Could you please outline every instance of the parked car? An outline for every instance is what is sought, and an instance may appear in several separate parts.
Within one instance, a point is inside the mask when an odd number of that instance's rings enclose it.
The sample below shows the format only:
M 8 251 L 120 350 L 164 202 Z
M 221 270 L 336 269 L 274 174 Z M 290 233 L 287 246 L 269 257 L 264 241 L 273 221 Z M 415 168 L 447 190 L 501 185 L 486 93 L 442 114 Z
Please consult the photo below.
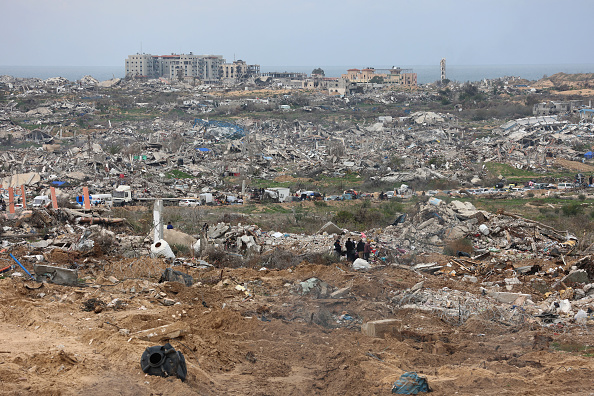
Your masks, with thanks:
M 190 207 L 200 206 L 200 201 L 196 199 L 184 199 L 179 202 L 179 206 Z
M 570 189 L 575 188 L 575 187 L 574 183 L 558 183 L 557 188 L 560 189 Z

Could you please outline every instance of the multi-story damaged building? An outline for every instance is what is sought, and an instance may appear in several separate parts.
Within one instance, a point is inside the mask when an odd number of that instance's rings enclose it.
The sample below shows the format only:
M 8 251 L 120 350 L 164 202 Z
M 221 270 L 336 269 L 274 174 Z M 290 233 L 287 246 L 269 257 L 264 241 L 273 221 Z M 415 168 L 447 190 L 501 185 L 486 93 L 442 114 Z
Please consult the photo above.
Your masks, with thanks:
M 224 63 L 221 67 L 221 78 L 223 81 L 236 82 L 249 77 L 256 76 L 260 75 L 260 65 L 248 65 L 245 61 L 241 60 L 237 60 L 232 63 Z
M 160 55 L 143 54 L 129 55 L 125 62 L 125 69 L 126 77 L 140 77 L 157 78 L 162 77 L 170 79 L 196 78 L 206 83 L 217 83 L 224 79 L 230 79 L 237 80 L 246 76 L 259 75 L 260 69 L 259 65 L 249 65 L 242 61 L 236 61 L 228 65 L 222 55 L 194 55 L 191 51 L 190 54 L 182 54 Z
M 580 100 L 572 100 L 565 102 L 559 102 L 551 101 L 538 103 L 534 104 L 533 109 L 533 115 L 540 116 L 556 114 L 563 114 L 572 112 L 578 110 L 584 103 Z
M 357 69 L 351 69 L 347 70 L 347 74 L 343 74 L 342 78 L 350 83 L 378 83 L 390 85 L 411 87 L 413 86 L 417 86 L 417 74 L 412 71 L 412 69 L 402 69 L 398 67 L 394 67 L 390 69 L 377 69 L 373 68 Z

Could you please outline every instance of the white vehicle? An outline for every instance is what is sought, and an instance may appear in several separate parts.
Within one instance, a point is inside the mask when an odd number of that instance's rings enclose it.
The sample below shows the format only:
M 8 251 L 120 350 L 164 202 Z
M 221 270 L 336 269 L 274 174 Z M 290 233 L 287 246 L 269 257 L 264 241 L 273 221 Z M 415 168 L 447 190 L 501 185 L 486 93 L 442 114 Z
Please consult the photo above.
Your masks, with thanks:
M 213 197 L 212 193 L 201 193 L 199 196 L 199 197 L 201 204 L 206 204 L 213 203 Z
M 401 185 L 395 192 L 397 197 L 402 198 L 406 198 L 412 196 L 413 192 L 413 191 L 409 186 L 405 184 L 401 184 Z
M 44 208 L 50 205 L 51 201 L 50 197 L 46 195 L 41 195 L 43 196 L 36 196 L 31 204 L 32 208 Z
M 124 185 L 119 185 L 113 193 L 113 206 L 121 206 L 129 204 L 133 201 L 132 196 L 132 191 L 130 186 Z
M 264 194 L 268 197 L 279 202 L 285 202 L 290 195 L 290 189 L 288 188 L 281 187 L 277 187 L 275 188 L 271 188 L 265 189 Z
M 186 207 L 192 207 L 199 206 L 201 202 L 196 199 L 183 199 L 179 202 L 179 206 Z
M 575 187 L 574 183 L 558 183 L 557 188 L 560 189 L 570 189 L 575 188 Z

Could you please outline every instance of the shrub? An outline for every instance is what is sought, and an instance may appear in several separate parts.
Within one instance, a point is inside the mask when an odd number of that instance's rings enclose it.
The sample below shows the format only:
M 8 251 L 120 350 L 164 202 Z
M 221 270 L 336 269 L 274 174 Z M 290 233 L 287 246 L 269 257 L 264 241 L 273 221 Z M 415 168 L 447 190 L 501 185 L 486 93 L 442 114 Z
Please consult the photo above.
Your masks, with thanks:
M 206 260 L 217 268 L 238 268 L 243 267 L 245 263 L 242 256 L 238 254 L 230 253 L 223 250 L 212 247 L 210 247 L 206 250 L 205 255 L 207 256 Z
M 582 208 L 580 203 L 576 202 L 572 202 L 572 203 L 565 205 L 561 208 L 564 215 L 569 216 L 575 216 L 581 212 L 582 212 L 583 208 Z
M 334 216 L 333 221 L 334 223 L 341 224 L 349 223 L 355 221 L 355 216 L 354 214 L 350 212 L 345 210 L 341 210 Z

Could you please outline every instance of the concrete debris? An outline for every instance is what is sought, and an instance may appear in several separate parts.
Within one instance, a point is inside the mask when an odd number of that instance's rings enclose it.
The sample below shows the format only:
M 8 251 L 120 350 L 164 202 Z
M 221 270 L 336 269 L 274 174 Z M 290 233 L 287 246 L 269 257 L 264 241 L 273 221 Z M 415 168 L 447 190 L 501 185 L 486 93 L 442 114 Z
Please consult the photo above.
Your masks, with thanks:
M 61 285 L 67 285 L 74 286 L 78 284 L 78 271 L 74 269 L 63 268 L 55 266 L 35 264 L 34 263 L 33 267 L 35 274 L 36 280 L 39 282 L 43 282 L 45 281 Z
M 180 271 L 173 270 L 172 268 L 167 268 L 163 273 L 160 278 L 159 283 L 164 282 L 178 282 L 183 284 L 189 287 L 193 285 L 193 280 L 191 276 L 187 274 Z
M 590 280 L 589 276 L 586 270 L 582 269 L 572 271 L 561 280 L 561 282 L 568 284 L 573 283 L 580 283 L 585 284 L 589 282 Z
M 158 342 L 167 341 L 173 339 L 182 337 L 189 333 L 189 326 L 181 321 L 149 329 L 136 332 L 130 335 L 134 337 L 144 341 Z
M 434 92 L 385 90 L 330 97 L 313 92 L 297 96 L 274 77 L 242 82 L 242 92 L 264 88 L 258 100 L 229 93 L 229 86 L 210 85 L 200 81 L 168 81 L 145 78 L 101 81 L 87 75 L 75 83 L 59 77 L 45 80 L 0 76 L 0 110 L 1 172 L 0 227 L 2 250 L 16 254 L 44 285 L 42 291 L 11 264 L 2 269 L 3 295 L 15 290 L 27 309 L 11 307 L 19 301 L 13 296 L 5 299 L 7 331 L 17 325 L 29 332 L 41 326 L 54 335 L 56 315 L 36 312 L 37 304 L 73 302 L 100 296 L 111 303 L 93 305 L 94 319 L 74 315 L 68 319 L 83 340 L 139 339 L 156 343 L 195 334 L 188 343 L 219 379 L 230 372 L 252 372 L 234 348 L 250 347 L 248 362 L 260 361 L 279 379 L 289 365 L 274 363 L 270 352 L 253 346 L 279 337 L 259 337 L 260 330 L 278 333 L 279 327 L 267 327 L 273 319 L 290 331 L 297 345 L 333 336 L 326 328 L 359 329 L 369 337 L 408 339 L 403 354 L 385 352 L 383 340 L 371 340 L 376 347 L 366 356 L 380 360 L 436 361 L 440 365 L 448 359 L 477 362 L 485 359 L 460 357 L 468 345 L 478 345 L 490 327 L 502 326 L 496 342 L 510 342 L 507 332 L 519 337 L 498 353 L 493 343 L 480 346 L 493 357 L 475 372 L 502 365 L 526 362 L 509 357 L 527 343 L 518 330 L 522 325 L 565 337 L 568 325 L 591 326 L 594 319 L 594 258 L 590 235 L 577 236 L 503 209 L 493 213 L 474 206 L 466 197 L 488 197 L 492 201 L 525 196 L 589 197 L 570 202 L 573 206 L 587 209 L 594 170 L 579 149 L 592 146 L 591 108 L 583 118 L 545 115 L 511 120 L 492 130 L 492 119 L 478 127 L 459 125 L 457 115 L 410 109 L 421 103 L 425 109 Z M 490 162 L 542 175 L 558 164 L 584 166 L 573 181 L 527 182 L 525 186 L 512 185 L 488 168 Z M 355 228 L 360 216 L 390 214 L 389 226 L 362 230 L 341 228 L 341 215 L 352 215 Z M 368 243 L 353 261 L 333 245 L 349 239 Z M 305 215 L 321 220 L 306 233 L 290 232 Z M 338 359 L 337 368 L 360 367 L 361 356 L 354 352 Z M 320 181 L 339 184 L 337 196 L 309 190 Z M 15 372 L 7 377 L 22 378 L 21 360 L 34 353 L 33 349 L 11 357 Z M 450 334 L 420 334 L 421 328 L 439 327 L 434 323 L 449 324 Z M 462 333 L 475 337 L 456 350 L 448 342 Z M 417 187 L 459 185 L 459 189 L 416 191 Z M 392 200 L 390 211 L 374 212 L 377 201 Z M 152 223 L 140 207 L 159 206 Z M 568 367 L 585 363 L 573 354 L 563 363 Z M 117 359 L 116 346 L 95 349 Z M 272 212 L 287 223 L 267 223 L 266 216 Z M 559 211 L 559 205 L 541 199 L 540 207 Z M 444 356 L 437 360 L 415 355 L 421 351 Z M 129 314 L 105 315 L 128 305 Z M 339 345 L 330 339 L 319 346 L 332 349 Z M 453 390 L 448 381 L 435 381 L 449 392 Z M 23 322 L 17 312 L 36 313 Z M 578 370 L 566 369 L 558 375 L 577 375 Z M 512 92 L 507 85 L 489 91 Z M 109 339 L 105 325 L 119 336 Z M 495 374 L 483 383 L 493 388 Z M 342 386 L 319 393 L 340 393 Z M 358 212 L 341 211 L 349 206 L 362 209 Z M 362 192 L 357 186 L 385 191 Z M 191 312 L 191 326 L 181 320 Z M 249 342 L 226 342 L 235 337 Z M 366 107 L 378 114 L 362 114 Z M 331 115 L 320 121 L 316 113 Z
M 329 293 L 329 286 L 327 283 L 320 280 L 316 278 L 311 278 L 305 281 L 300 282 L 301 294 L 304 295 L 308 295 L 317 298 L 321 298 L 326 297 Z
M 402 324 L 402 320 L 392 319 L 383 319 L 364 323 L 361 327 L 362 333 L 370 337 L 374 337 L 383 338 L 387 335 L 392 335 L 396 333 L 398 329 Z
M 343 229 L 342 229 L 331 222 L 329 222 L 320 228 L 320 230 L 316 233 L 321 234 L 325 233 L 330 234 L 339 234 L 343 233 Z

